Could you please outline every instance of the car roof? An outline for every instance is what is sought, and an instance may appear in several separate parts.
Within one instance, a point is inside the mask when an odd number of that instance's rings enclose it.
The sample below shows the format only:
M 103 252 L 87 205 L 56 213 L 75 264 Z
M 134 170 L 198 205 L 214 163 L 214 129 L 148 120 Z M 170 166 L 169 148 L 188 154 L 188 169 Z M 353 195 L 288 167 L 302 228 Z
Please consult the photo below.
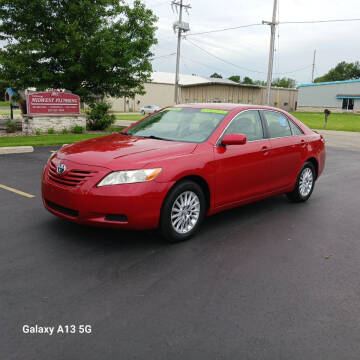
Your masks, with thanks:
M 263 109 L 276 110 L 282 112 L 282 110 L 278 108 L 268 106 L 260 105 L 245 104 L 223 103 L 192 103 L 188 104 L 178 104 L 171 107 L 195 108 L 197 108 L 201 109 L 202 108 L 218 110 L 224 110 L 229 111 L 237 109 L 237 110 L 254 109 Z

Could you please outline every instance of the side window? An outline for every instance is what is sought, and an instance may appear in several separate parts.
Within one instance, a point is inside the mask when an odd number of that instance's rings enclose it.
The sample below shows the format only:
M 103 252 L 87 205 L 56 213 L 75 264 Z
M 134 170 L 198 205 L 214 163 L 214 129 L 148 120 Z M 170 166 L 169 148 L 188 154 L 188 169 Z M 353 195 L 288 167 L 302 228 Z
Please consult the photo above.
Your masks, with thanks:
M 275 138 L 282 137 L 291 136 L 292 134 L 289 123 L 286 117 L 283 115 L 277 112 L 273 111 L 263 111 L 268 126 L 269 132 L 271 138 Z
M 302 135 L 303 133 L 301 129 L 294 123 L 290 120 L 289 121 L 290 127 L 293 135 L 295 136 L 298 135 Z
M 260 140 L 264 138 L 263 133 L 262 125 L 260 116 L 258 111 L 246 111 L 241 113 L 234 118 L 226 130 L 224 135 L 232 133 L 238 133 L 246 135 L 247 141 Z

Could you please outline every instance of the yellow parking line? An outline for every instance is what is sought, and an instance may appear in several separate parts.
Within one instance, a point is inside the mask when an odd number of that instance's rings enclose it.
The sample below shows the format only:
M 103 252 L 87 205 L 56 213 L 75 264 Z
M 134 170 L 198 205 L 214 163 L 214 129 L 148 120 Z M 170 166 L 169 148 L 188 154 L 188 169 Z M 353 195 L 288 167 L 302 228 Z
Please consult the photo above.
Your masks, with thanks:
M 0 188 L 2 188 L 9 191 L 13 192 L 19 195 L 21 195 L 28 198 L 34 198 L 35 196 L 36 195 L 29 194 L 13 188 L 0 184 Z

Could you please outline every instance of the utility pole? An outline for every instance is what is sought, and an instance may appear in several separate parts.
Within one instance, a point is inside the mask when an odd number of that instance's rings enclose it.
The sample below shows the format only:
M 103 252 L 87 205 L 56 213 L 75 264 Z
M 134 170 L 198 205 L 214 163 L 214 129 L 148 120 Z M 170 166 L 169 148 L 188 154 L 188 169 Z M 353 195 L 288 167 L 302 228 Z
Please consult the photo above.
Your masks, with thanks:
M 267 105 L 270 105 L 270 98 L 271 86 L 272 78 L 273 64 L 274 50 L 275 40 L 276 24 L 277 26 L 276 20 L 277 0 L 274 0 L 273 7 L 273 12 L 272 21 L 270 22 L 266 21 L 262 21 L 263 25 L 264 24 L 270 25 L 271 29 L 270 45 L 269 58 L 268 70 L 267 81 Z
M 315 64 L 316 50 L 314 50 L 313 60 L 312 69 L 312 76 L 311 80 L 312 84 L 314 82 L 314 78 Z
M 183 4 L 183 0 L 179 0 L 179 1 L 174 0 L 172 3 L 172 7 L 176 7 L 176 11 L 179 6 L 179 17 L 178 22 L 173 23 L 174 32 L 177 29 L 178 34 L 177 39 L 177 52 L 176 63 L 175 86 L 175 96 L 174 98 L 175 104 L 179 104 L 179 77 L 180 59 L 181 41 L 182 33 L 190 30 L 189 25 L 188 23 L 182 21 L 183 9 L 184 7 L 188 12 L 188 9 L 192 7 L 189 5 L 185 5 Z

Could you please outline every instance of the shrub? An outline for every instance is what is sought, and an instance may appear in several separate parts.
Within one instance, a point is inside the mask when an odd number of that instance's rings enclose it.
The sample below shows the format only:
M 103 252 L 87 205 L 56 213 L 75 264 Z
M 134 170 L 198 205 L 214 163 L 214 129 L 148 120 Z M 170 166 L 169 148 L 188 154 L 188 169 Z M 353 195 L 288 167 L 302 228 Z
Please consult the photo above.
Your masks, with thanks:
M 50 128 L 47 130 L 48 134 L 55 134 L 55 130 L 52 128 Z
M 17 128 L 16 122 L 12 120 L 8 119 L 6 123 L 6 132 L 8 133 L 12 133 L 16 132 Z
M 68 134 L 68 129 L 64 128 L 62 130 L 62 134 Z
M 72 128 L 72 132 L 75 134 L 82 134 L 84 132 L 84 128 L 81 126 L 77 125 Z
M 35 135 L 39 136 L 40 134 L 41 136 L 41 131 L 38 129 L 35 130 Z
M 89 105 L 91 109 L 85 113 L 87 113 L 87 125 L 88 129 L 93 130 L 103 130 L 113 124 L 115 120 L 115 116 L 109 113 L 111 106 L 108 102 L 99 102 L 93 103 Z

